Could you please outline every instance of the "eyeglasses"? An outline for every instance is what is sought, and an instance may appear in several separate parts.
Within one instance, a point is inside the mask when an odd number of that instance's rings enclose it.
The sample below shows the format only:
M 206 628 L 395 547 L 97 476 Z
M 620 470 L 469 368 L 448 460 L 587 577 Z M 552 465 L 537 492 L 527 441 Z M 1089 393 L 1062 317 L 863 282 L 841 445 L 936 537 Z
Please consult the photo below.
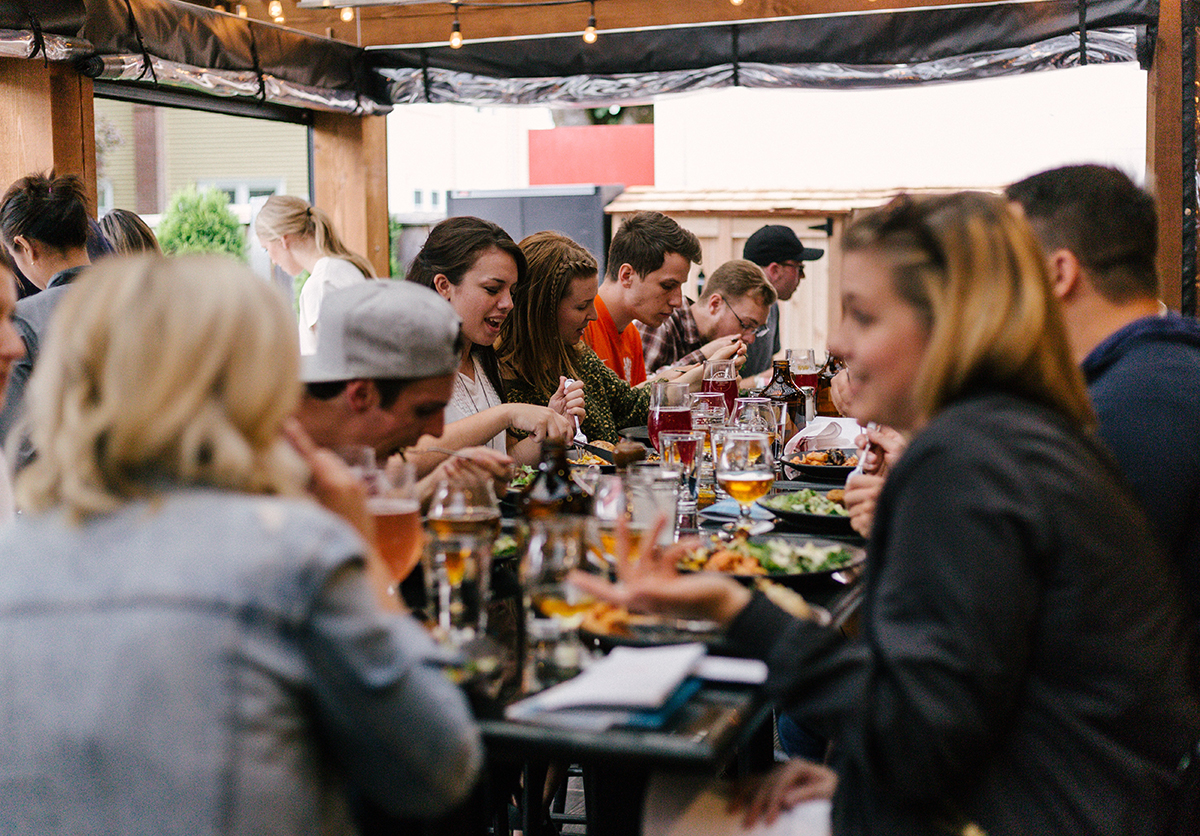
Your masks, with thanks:
M 800 278 L 805 278 L 805 271 L 803 263 L 789 260 L 787 261 L 781 262 L 782 266 L 795 268 Z
M 752 333 L 756 338 L 765 336 L 769 329 L 767 324 L 758 325 L 748 324 L 740 317 L 726 298 L 722 296 L 722 300 L 733 315 L 743 333 Z

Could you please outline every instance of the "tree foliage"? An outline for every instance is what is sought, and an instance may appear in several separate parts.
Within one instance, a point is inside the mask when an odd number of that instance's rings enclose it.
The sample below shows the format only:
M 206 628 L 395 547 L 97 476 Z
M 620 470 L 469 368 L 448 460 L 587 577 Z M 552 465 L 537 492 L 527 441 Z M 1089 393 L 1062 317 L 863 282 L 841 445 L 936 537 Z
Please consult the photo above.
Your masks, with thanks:
M 201 253 L 225 253 L 244 260 L 246 256 L 246 243 L 244 231 L 239 220 L 230 208 L 227 193 L 217 189 L 209 189 L 199 193 L 192 185 L 173 194 L 157 230 L 157 235 L 164 252 L 168 254 Z

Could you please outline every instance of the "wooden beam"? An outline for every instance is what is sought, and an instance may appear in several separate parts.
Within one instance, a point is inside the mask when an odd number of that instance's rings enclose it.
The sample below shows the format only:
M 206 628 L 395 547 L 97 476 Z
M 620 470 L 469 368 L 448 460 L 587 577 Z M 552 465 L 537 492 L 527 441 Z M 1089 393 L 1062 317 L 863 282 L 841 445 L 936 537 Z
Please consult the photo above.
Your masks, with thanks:
M 70 65 L 31 60 L 0 58 L 0 125 L 5 125 L 5 142 L 0 143 L 0 193 L 15 180 L 30 173 L 54 171 L 59 174 L 77 174 L 83 179 L 90 213 L 95 216 L 97 205 L 96 163 L 92 81 L 76 72 Z
M 651 2 L 644 0 L 596 0 L 595 7 L 598 29 L 645 28 L 761 20 L 782 17 L 875 12 L 902 9 L 991 3 L 995 0 L 960 0 L 952 4 L 944 0 L 746 0 L 742 6 L 734 6 L 727 0 L 689 0 L 683 3 Z M 285 8 L 285 23 L 288 27 L 365 46 L 396 46 L 447 41 L 454 15 L 452 4 L 446 2 L 403 6 L 372 5 L 356 7 L 357 20 L 347 23 L 340 20 L 338 8 Z M 465 39 L 501 38 L 583 32 L 590 11 L 587 0 L 565 5 L 533 7 L 516 5 L 522 0 L 512 0 L 512 7 L 497 6 L 486 8 L 463 6 L 457 10 Z M 265 19 L 265 13 L 252 7 L 252 13 Z
M 314 111 L 314 192 L 316 205 L 330 214 L 336 230 L 348 247 L 368 258 L 380 276 L 390 276 L 387 199 L 387 157 L 385 117 L 366 117 Z
M 1182 181 L 1182 135 L 1181 10 L 1179 0 L 1164 0 L 1160 3 L 1158 32 L 1152 64 L 1148 76 L 1147 107 L 1147 186 L 1156 198 L 1159 225 L 1158 267 L 1163 301 L 1173 310 L 1180 311 L 1182 295 L 1181 273 L 1182 255 L 1183 186 Z

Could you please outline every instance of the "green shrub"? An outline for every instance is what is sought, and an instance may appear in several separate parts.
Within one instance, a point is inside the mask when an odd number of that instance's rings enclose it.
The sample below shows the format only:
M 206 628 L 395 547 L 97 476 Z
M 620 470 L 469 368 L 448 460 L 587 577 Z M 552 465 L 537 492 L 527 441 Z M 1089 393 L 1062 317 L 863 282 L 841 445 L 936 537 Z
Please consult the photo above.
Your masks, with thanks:
M 198 192 L 192 185 L 173 194 L 157 230 L 157 236 L 164 252 L 168 254 L 199 253 L 224 253 L 246 260 L 246 242 L 241 223 L 229 207 L 227 193 L 217 189 Z

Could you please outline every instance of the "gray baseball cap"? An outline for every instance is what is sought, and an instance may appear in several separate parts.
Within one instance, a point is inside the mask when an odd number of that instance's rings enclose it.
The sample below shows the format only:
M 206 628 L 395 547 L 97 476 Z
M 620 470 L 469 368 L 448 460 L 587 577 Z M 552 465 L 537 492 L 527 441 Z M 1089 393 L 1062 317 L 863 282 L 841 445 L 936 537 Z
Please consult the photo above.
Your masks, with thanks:
M 362 379 L 422 379 L 452 374 L 458 367 L 461 356 L 461 321 L 449 303 L 434 291 L 411 281 L 378 279 L 331 291 L 323 297 L 319 317 L 316 353 L 302 358 L 301 378 L 306 384 Z

